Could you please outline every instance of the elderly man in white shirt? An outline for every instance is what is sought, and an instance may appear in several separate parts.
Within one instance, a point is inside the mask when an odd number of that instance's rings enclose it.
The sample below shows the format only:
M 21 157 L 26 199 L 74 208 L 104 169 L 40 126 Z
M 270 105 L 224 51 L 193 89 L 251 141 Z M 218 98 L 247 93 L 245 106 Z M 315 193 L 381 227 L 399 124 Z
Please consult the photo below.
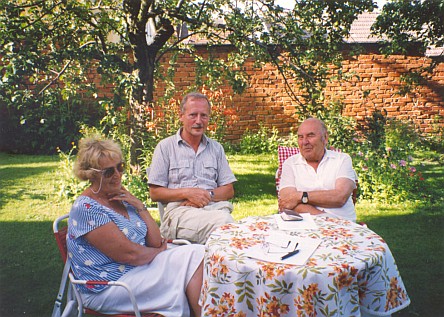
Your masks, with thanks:
M 300 153 L 289 158 L 283 163 L 279 195 L 279 209 L 293 210 L 299 213 L 309 213 L 316 216 L 320 215 L 338 217 L 356 222 L 356 214 L 351 194 L 356 187 L 355 179 L 356 175 L 352 165 L 352 160 L 348 154 L 325 149 L 328 142 L 328 132 L 325 125 L 321 120 L 314 118 L 307 118 L 300 126 L 298 130 L 298 142 Z

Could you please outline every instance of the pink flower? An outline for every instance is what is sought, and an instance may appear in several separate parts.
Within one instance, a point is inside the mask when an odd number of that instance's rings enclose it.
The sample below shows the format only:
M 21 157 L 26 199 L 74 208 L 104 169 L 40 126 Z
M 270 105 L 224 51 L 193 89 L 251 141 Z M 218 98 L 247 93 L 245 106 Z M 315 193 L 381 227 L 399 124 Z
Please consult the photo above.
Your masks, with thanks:
M 400 160 L 399 165 L 405 167 L 406 165 L 407 164 L 405 160 Z
M 391 162 L 390 166 L 392 169 L 396 169 L 397 168 L 396 164 L 392 163 Z
M 413 173 L 417 172 L 416 171 L 416 168 L 414 167 L 410 167 L 409 170 Z
M 388 147 L 386 149 L 387 152 L 391 152 L 392 150 L 392 148 Z

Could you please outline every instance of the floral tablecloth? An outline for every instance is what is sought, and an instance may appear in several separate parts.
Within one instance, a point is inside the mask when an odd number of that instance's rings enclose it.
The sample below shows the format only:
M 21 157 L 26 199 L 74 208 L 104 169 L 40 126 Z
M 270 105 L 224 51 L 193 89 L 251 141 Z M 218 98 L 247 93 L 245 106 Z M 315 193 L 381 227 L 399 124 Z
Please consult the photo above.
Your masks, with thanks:
M 323 241 L 303 266 L 267 262 L 248 258 L 245 253 L 248 248 L 263 242 L 260 236 L 278 229 L 273 216 L 246 218 L 236 223 L 223 226 L 213 233 L 206 244 L 204 283 L 201 296 L 202 316 L 358 316 L 364 315 L 387 316 L 409 305 L 410 301 L 393 257 L 387 245 L 381 237 L 366 227 L 344 220 L 320 217 L 314 218 L 318 228 L 289 232 L 285 233 L 303 238 L 317 238 Z

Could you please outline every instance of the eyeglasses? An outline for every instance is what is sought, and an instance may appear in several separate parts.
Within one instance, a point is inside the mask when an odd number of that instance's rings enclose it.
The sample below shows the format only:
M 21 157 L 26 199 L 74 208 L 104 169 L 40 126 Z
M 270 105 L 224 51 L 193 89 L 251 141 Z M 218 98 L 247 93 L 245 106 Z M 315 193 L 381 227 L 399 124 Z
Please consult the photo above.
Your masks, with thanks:
M 123 162 L 119 162 L 115 167 L 111 167 L 101 170 L 93 168 L 91 168 L 89 169 L 97 172 L 101 172 L 102 174 L 105 178 L 109 178 L 113 176 L 115 174 L 115 170 L 116 170 L 121 173 L 123 173 L 125 169 L 125 163 Z

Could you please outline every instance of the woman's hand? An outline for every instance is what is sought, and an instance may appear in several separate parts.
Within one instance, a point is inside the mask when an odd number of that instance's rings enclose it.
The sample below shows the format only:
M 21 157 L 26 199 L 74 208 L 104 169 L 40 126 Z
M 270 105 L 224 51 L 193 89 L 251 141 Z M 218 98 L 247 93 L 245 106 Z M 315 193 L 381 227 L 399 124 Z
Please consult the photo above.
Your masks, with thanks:
M 157 248 L 161 251 L 159 252 L 164 251 L 167 249 L 167 239 L 163 238 L 162 239 L 161 244 L 159 248 Z
M 138 211 L 146 209 L 143 203 L 136 197 L 130 193 L 127 189 L 122 186 L 122 187 L 119 192 L 109 196 L 109 200 L 112 201 L 124 201 L 135 207 Z
M 122 186 L 119 192 L 113 195 L 108 199 L 118 201 L 124 201 L 135 207 L 140 216 L 147 225 L 148 231 L 146 238 L 146 242 L 147 246 L 155 248 L 163 248 L 163 244 L 162 239 L 159 228 L 156 222 L 148 211 L 143 203 L 136 197 L 130 193 L 127 189 Z M 166 247 L 162 250 L 161 251 L 166 250 Z

